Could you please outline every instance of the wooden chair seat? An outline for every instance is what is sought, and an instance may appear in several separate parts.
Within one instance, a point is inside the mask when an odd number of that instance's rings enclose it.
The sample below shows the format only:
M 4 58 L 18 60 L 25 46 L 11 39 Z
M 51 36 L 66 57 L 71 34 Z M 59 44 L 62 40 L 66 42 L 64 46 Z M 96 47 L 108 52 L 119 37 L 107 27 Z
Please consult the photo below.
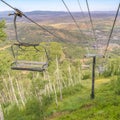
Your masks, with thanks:
M 48 67 L 48 63 L 43 62 L 29 61 L 24 61 L 20 60 L 22 61 L 16 61 L 12 63 L 11 68 L 11 69 L 16 70 L 20 70 L 33 71 L 37 71 L 42 72 Z
M 30 46 L 39 46 L 39 44 L 29 43 L 23 43 L 15 42 L 14 45 L 21 46 L 27 46 L 25 47 Z

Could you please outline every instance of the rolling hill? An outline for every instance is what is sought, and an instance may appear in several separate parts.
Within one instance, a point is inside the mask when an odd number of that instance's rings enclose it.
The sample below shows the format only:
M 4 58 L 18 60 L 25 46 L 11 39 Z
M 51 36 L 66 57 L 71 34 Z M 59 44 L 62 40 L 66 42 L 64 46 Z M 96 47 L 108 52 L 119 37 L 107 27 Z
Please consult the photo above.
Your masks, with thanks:
M 68 42 L 78 44 L 85 47 L 87 46 L 91 47 L 96 45 L 95 40 L 93 35 L 89 18 L 87 12 L 84 13 L 85 17 L 84 18 L 81 12 L 73 12 L 72 14 L 76 20 L 80 27 L 81 31 L 77 28 L 74 22 L 70 16 L 67 12 L 59 11 L 61 12 L 47 11 L 33 11 L 31 12 L 25 12 L 25 13 L 28 17 L 32 19 L 41 25 L 45 28 L 52 32 L 55 36 L 58 36 L 58 38 L 57 38 L 43 30 L 38 27 L 23 17 L 22 18 L 18 18 L 17 22 L 18 28 L 18 33 L 19 39 L 24 41 L 31 42 L 51 41 Z M 105 45 L 106 46 L 108 38 L 113 22 L 115 14 L 115 12 L 113 11 L 105 11 L 99 12 L 101 11 L 94 11 L 96 12 L 91 12 L 94 24 L 95 34 L 96 34 L 97 42 L 100 48 L 104 49 Z M 12 11 L 6 11 L 4 12 L 0 12 L 0 19 L 5 19 L 7 23 L 6 27 L 6 31 L 8 35 L 8 39 L 11 40 L 15 40 L 14 28 L 13 23 L 13 16 L 10 16 L 9 18 L 8 14 L 14 12 Z M 119 37 L 120 39 L 119 31 L 120 33 L 120 23 L 117 21 L 113 34 L 111 41 L 111 44 L 120 44 Z

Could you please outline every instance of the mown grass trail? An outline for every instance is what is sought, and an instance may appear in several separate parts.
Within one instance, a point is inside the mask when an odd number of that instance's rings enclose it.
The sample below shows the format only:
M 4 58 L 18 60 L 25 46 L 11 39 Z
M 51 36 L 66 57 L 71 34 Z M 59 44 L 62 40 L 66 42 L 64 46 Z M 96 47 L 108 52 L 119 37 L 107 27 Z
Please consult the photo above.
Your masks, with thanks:
M 115 94 L 114 89 L 114 88 L 111 83 L 110 79 L 97 79 L 95 83 L 95 99 L 93 100 L 90 99 L 91 85 L 91 81 L 89 80 L 82 81 L 82 82 L 83 87 L 81 89 L 79 84 L 73 88 L 72 88 L 75 92 L 71 95 L 67 97 L 64 98 L 62 102 L 61 100 L 58 107 L 55 106 L 55 104 L 50 105 L 49 109 L 47 114 L 52 114 L 45 120 L 120 120 L 120 114 L 119 110 L 120 106 L 120 96 Z

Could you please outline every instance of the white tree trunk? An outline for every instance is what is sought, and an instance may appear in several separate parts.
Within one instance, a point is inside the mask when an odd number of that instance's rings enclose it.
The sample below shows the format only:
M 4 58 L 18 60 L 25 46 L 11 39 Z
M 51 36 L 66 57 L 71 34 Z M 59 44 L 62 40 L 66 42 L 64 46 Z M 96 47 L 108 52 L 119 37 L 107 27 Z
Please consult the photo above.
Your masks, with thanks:
M 49 83 L 49 86 L 50 92 L 53 92 L 53 90 L 50 77 L 48 71 L 47 74 L 48 79 Z
M 79 66 L 78 71 L 79 72 L 78 75 L 79 79 L 78 77 L 79 81 L 79 83 L 83 84 L 82 83 L 81 80 L 82 82 L 82 74 Z
M 17 105 L 18 105 L 18 101 L 16 96 L 15 91 L 13 84 L 12 77 L 11 79 L 10 74 L 7 75 L 9 75 L 9 79 L 12 91 L 14 99 Z
M 61 78 L 60 73 L 59 65 L 57 57 L 56 58 L 56 77 L 59 89 L 60 95 L 60 100 L 62 100 L 62 82 Z
M 69 77 L 69 86 L 72 86 L 70 85 L 74 86 L 74 83 L 72 77 L 71 71 L 71 67 L 69 65 L 68 69 Z
M 57 106 L 58 106 L 58 102 L 56 90 L 55 84 L 53 84 L 53 86 L 55 97 L 55 101 Z
M 8 95 L 9 99 L 8 101 L 12 102 L 12 100 L 8 86 L 6 81 L 2 75 L 4 86 L 5 84 L 6 91 Z
M 0 106 L 0 120 L 4 120 L 4 116 L 1 105 Z
M 21 93 L 19 85 L 17 80 L 16 78 L 16 83 L 18 91 L 21 101 L 23 105 L 24 106 L 25 106 L 24 99 L 24 98 Z

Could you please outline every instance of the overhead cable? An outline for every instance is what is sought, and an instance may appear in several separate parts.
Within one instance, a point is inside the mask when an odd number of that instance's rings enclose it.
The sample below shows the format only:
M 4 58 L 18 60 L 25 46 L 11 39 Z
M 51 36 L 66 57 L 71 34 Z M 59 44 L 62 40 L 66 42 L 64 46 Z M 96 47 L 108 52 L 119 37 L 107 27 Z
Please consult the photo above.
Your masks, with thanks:
M 86 0 L 86 3 L 88 11 L 89 16 L 92 29 L 93 34 L 96 44 L 97 49 L 98 49 L 98 45 L 96 36 L 94 27 L 92 18 L 89 6 L 88 0 Z
M 79 8 L 80 8 L 83 19 L 84 18 L 86 17 L 81 6 L 80 1 L 81 0 L 77 0 Z M 89 29 L 88 23 L 85 21 L 85 23 L 88 29 Z
M 62 0 L 63 3 L 67 10 L 74 22 L 76 26 L 80 32 L 82 35 L 83 33 L 78 24 L 71 12 L 68 7 L 64 0 Z
M 79 7 L 83 18 L 85 19 L 86 17 L 80 3 L 80 0 L 77 0 L 78 4 Z M 85 22 L 86 26 L 89 32 L 90 28 L 89 30 L 89 26 L 86 20 Z M 88 53 L 90 53 L 90 43 L 88 46 Z
M 110 42 L 114 29 L 117 19 L 119 13 L 120 7 L 120 2 L 118 8 L 119 9 L 117 9 L 114 21 L 113 22 L 112 28 L 110 32 L 109 39 L 108 37 L 107 45 L 105 49 L 104 56 L 106 55 Z
M 62 0 L 63 3 L 67 10 L 74 22 L 80 33 L 83 35 L 84 39 L 90 39 L 86 37 L 80 28 L 79 25 L 74 17 L 68 7 L 64 0 Z M 88 48 L 89 50 L 89 47 Z
M 62 41 L 66 42 L 62 39 L 64 38 L 59 37 L 55 34 L 50 31 L 36 22 L 30 18 L 21 11 L 15 8 L 9 4 L 4 1 L 5 0 L 0 0 L 1 1 L 8 6 L 17 12 L 18 12 L 27 19 L 38 26 L 39 27 L 53 36 L 61 41 Z

